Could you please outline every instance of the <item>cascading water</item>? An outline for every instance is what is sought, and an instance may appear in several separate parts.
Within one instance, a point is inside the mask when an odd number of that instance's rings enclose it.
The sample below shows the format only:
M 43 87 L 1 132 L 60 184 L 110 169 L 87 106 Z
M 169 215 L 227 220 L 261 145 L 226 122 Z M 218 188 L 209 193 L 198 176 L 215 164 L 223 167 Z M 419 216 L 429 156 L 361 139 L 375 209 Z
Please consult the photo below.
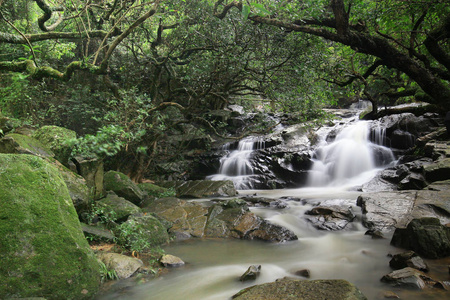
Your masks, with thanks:
M 370 133 L 369 122 L 352 120 L 337 134 L 335 139 L 331 142 L 327 142 L 326 135 L 323 135 L 315 152 L 313 161 L 313 165 L 308 178 L 308 186 L 327 186 L 325 185 L 340 186 L 357 185 L 369 180 L 379 168 L 384 167 L 394 161 L 394 156 L 391 150 L 383 146 L 383 130 L 373 131 L 375 144 L 369 139 Z
M 254 175 L 253 167 L 251 162 L 251 158 L 254 151 L 265 148 L 264 142 L 260 138 L 248 137 L 239 142 L 236 150 L 231 151 L 229 154 L 220 159 L 220 164 L 219 173 L 214 175 L 208 176 L 207 179 L 214 180 L 232 180 L 237 189 L 247 189 L 252 188 L 252 183 Z M 229 150 L 229 143 L 223 147 L 223 150 Z

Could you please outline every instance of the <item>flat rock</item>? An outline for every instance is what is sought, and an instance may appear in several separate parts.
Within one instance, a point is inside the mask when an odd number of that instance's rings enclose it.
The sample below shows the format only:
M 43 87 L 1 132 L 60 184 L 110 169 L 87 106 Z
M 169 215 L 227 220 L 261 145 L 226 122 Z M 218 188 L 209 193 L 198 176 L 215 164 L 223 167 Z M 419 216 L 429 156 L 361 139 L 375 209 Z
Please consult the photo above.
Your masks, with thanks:
M 225 180 L 221 181 L 203 180 L 196 180 L 194 181 L 179 181 L 159 182 L 158 184 L 164 187 L 168 188 L 172 187 L 176 189 L 177 197 L 184 198 L 197 198 L 220 197 L 232 197 L 237 194 L 236 190 L 232 181 Z
M 277 299 L 288 299 L 321 300 L 325 299 L 342 300 L 360 300 L 367 299 L 357 287 L 350 283 L 344 280 L 299 280 L 284 278 L 270 283 L 266 283 L 259 285 L 252 286 L 242 290 L 236 294 L 232 296 L 232 299 L 243 300 L 268 299 L 266 300 Z

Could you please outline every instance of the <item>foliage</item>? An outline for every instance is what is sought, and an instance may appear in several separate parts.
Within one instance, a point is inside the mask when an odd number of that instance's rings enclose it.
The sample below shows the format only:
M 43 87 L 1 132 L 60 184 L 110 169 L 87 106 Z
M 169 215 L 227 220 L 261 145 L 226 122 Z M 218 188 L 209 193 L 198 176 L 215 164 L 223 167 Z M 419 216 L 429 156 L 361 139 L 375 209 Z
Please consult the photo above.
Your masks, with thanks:
M 97 223 L 104 224 L 109 227 L 111 228 L 115 223 L 117 219 L 116 213 L 102 205 L 100 205 L 97 203 L 92 203 L 91 207 L 85 217 L 88 224 Z
M 108 280 L 115 280 L 119 279 L 116 270 L 112 269 L 108 269 L 108 267 L 101 261 L 99 261 L 100 267 L 100 272 L 102 280 L 102 282 Z
M 143 235 L 145 235 L 146 230 L 140 225 L 133 220 L 129 220 L 128 222 L 123 223 L 116 228 L 117 233 L 118 231 L 117 243 L 125 247 L 131 251 L 138 252 L 142 252 L 147 251 L 152 248 L 152 246 L 149 240 L 142 238 Z

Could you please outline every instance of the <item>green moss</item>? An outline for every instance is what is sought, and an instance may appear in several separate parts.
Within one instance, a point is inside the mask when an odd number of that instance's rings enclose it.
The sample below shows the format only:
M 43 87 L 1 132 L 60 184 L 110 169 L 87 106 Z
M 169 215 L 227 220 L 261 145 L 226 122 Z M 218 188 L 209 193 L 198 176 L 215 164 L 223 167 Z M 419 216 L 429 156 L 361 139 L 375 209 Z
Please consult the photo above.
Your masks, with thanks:
M 31 137 L 24 135 L 12 133 L 5 136 L 0 142 L 0 153 L 11 153 L 26 154 L 30 154 L 43 157 L 53 157 L 55 154 L 44 145 L 35 139 Z
M 81 227 L 66 186 L 57 169 L 39 157 L 28 155 L 0 154 L 0 223 L 0 298 L 29 297 L 44 297 L 50 299 L 78 299 L 89 298 L 97 291 L 100 280 L 100 269 L 97 261 L 82 233 Z
M 114 191 L 117 195 L 126 199 L 136 204 L 140 204 L 143 198 L 143 193 L 139 187 L 133 182 L 132 182 L 130 178 L 124 174 L 120 172 L 113 171 L 109 171 L 104 174 L 104 187 L 106 191 Z
M 55 153 L 55 158 L 63 164 L 67 164 L 69 158 L 71 154 L 72 150 L 68 142 L 68 141 L 76 139 L 76 134 L 74 131 L 64 128 L 56 126 L 43 126 L 37 130 L 32 136 Z

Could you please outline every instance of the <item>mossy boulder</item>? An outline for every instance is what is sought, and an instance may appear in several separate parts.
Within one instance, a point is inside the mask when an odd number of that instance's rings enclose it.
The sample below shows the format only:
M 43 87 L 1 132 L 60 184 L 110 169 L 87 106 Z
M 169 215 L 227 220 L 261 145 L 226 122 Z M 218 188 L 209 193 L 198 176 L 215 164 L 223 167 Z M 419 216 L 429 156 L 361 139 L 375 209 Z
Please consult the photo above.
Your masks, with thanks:
M 99 264 L 83 235 L 79 221 L 66 186 L 57 168 L 39 157 L 28 155 L 0 154 L 0 298 L 44 297 L 48 299 L 89 299 L 97 292 L 100 282 L 100 269 Z
M 76 210 L 79 214 L 84 211 L 88 210 L 93 202 L 93 194 L 92 190 L 88 186 L 86 180 L 81 176 L 73 172 L 56 160 L 50 159 L 52 163 L 59 171 L 67 187 L 74 206 Z
M 119 243 L 127 247 L 132 251 L 143 252 L 147 252 L 165 243 L 169 242 L 169 236 L 166 227 L 154 216 L 147 214 L 141 214 L 139 215 L 134 215 L 129 217 L 127 221 L 123 223 L 114 229 Z
M 404 228 L 397 228 L 395 231 L 391 241 L 391 244 L 395 246 L 411 250 L 426 258 L 441 258 L 450 256 L 450 227 L 447 227 L 441 224 L 439 218 L 425 217 L 424 218 L 414 219 Z
M 115 192 L 118 196 L 122 197 L 131 202 L 138 205 L 143 201 L 144 195 L 142 191 L 129 177 L 124 174 L 120 172 L 114 171 L 109 171 L 104 174 L 104 187 L 106 191 L 111 191 Z
M 96 204 L 104 208 L 107 212 L 113 211 L 117 220 L 126 220 L 129 216 L 133 214 L 139 213 L 142 211 L 139 207 L 123 198 L 118 196 L 113 192 L 108 192 L 107 196 L 103 199 L 96 202 Z
M 28 136 L 15 133 L 12 133 L 7 135 L 0 140 L 0 153 L 23 154 L 29 154 L 41 157 L 54 157 L 55 155 L 52 151 L 43 144 L 37 140 L 33 138 Z
M 13 125 L 11 123 L 9 118 L 4 116 L 0 113 L 0 137 L 7 133 L 13 129 Z
M 221 181 L 203 180 L 195 180 L 193 181 L 168 181 L 158 182 L 158 184 L 164 187 L 169 188 L 175 188 L 176 190 L 177 197 L 184 198 L 196 198 L 219 197 L 232 197 L 237 195 L 237 192 L 232 181 L 226 180 Z
M 339 300 L 362 300 L 367 299 L 357 287 L 345 280 L 299 280 L 284 278 L 273 282 L 252 286 L 242 290 L 233 296 L 232 299 L 242 300 L 265 299 L 275 299 L 318 300 L 328 299 Z
M 55 153 L 55 158 L 63 164 L 68 166 L 68 162 L 72 151 L 72 147 L 67 143 L 70 140 L 76 139 L 76 135 L 75 131 L 61 127 L 55 126 L 44 126 L 34 131 L 33 137 Z
M 152 183 L 147 182 L 145 183 L 141 183 L 137 185 L 139 188 L 149 196 L 157 197 L 158 198 L 162 196 L 169 196 L 169 194 L 171 190 L 167 188 L 163 187 L 157 185 Z

